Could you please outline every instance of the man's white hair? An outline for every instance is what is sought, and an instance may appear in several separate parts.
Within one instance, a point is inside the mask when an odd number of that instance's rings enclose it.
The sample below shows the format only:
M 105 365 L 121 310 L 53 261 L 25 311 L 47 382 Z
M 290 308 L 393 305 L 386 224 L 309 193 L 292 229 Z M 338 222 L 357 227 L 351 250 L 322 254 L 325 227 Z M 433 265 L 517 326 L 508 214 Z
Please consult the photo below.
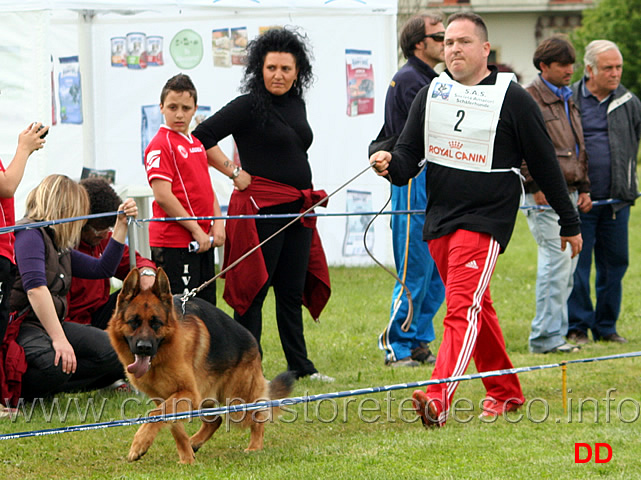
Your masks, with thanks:
M 607 40 L 594 40 L 587 45 L 583 59 L 584 63 L 584 72 L 587 77 L 588 73 L 587 67 L 590 66 L 594 76 L 598 73 L 597 60 L 598 55 L 610 50 L 616 50 L 621 56 L 621 53 L 618 47 L 614 42 Z

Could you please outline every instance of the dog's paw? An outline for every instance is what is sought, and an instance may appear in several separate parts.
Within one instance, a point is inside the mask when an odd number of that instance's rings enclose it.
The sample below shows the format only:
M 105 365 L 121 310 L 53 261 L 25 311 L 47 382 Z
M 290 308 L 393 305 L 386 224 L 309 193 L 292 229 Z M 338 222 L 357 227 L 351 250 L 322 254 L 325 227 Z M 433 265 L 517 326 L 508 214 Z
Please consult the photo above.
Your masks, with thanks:
M 149 438 L 142 435 L 136 434 L 132 443 L 130 449 L 128 456 L 128 460 L 132 462 L 139 460 L 142 456 L 146 454 L 150 447 L 152 443 Z
M 191 454 L 187 453 L 183 455 L 182 453 L 179 453 L 180 457 L 180 462 L 178 463 L 185 464 L 193 464 L 195 460 L 195 456 L 192 452 Z
M 132 446 L 129 452 L 128 457 L 128 461 L 133 462 L 139 460 L 146 452 L 146 450 L 140 450 L 136 449 Z

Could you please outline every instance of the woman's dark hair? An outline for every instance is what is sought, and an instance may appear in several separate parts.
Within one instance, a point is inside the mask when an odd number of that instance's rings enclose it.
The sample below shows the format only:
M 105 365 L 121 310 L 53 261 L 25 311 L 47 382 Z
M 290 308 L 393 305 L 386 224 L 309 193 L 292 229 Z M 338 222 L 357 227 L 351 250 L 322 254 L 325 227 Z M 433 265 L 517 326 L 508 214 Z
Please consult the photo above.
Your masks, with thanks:
M 255 114 L 264 119 L 268 108 L 271 103 L 271 97 L 265 86 L 262 72 L 265 58 L 268 53 L 273 52 L 289 53 L 294 57 L 298 71 L 298 76 L 291 89 L 292 94 L 302 97 L 304 92 L 313 82 L 313 76 L 311 62 L 311 54 L 307 36 L 291 28 L 272 28 L 250 42 L 247 47 L 247 64 L 241 84 L 241 92 L 248 93 L 253 97 Z

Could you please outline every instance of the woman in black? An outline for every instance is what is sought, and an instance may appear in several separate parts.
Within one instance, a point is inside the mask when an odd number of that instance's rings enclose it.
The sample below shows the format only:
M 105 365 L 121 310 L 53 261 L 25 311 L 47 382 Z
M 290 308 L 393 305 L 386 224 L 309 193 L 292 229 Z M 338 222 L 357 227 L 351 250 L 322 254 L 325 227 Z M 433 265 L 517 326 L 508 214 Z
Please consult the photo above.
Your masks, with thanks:
M 307 121 L 303 92 L 312 82 L 313 76 L 305 39 L 293 30 L 276 28 L 268 31 L 248 44 L 247 64 L 242 85 L 242 94 L 197 127 L 193 133 L 205 146 L 210 164 L 233 179 L 236 189 L 231 197 L 228 214 L 270 214 L 299 213 L 315 203 L 325 194 L 313 191 L 311 173 L 307 152 L 314 136 Z M 262 325 L 262 306 L 269 287 L 273 285 L 276 302 L 276 314 L 280 337 L 288 366 L 297 376 L 326 381 L 335 380 L 319 373 L 308 357 L 303 331 L 302 304 L 306 305 L 316 319 L 329 297 L 329 279 L 327 268 L 313 218 L 294 223 L 226 274 L 224 299 L 235 309 L 235 318 L 253 334 L 260 345 Z M 291 219 L 274 218 L 255 220 L 229 220 L 226 226 L 225 265 L 229 264 L 287 224 Z M 233 164 L 216 144 L 229 135 L 233 136 L 237 146 L 242 167 Z

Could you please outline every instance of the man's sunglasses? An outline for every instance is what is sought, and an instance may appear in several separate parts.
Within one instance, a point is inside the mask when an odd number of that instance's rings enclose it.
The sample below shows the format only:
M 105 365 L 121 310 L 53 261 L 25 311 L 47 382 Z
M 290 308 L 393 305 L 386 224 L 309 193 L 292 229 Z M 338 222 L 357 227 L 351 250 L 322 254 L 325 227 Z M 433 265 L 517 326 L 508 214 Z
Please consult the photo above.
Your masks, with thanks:
M 432 38 L 434 41 L 439 42 L 443 42 L 444 40 L 445 33 L 443 32 L 436 32 L 438 33 L 428 34 L 423 37 L 426 38 Z

